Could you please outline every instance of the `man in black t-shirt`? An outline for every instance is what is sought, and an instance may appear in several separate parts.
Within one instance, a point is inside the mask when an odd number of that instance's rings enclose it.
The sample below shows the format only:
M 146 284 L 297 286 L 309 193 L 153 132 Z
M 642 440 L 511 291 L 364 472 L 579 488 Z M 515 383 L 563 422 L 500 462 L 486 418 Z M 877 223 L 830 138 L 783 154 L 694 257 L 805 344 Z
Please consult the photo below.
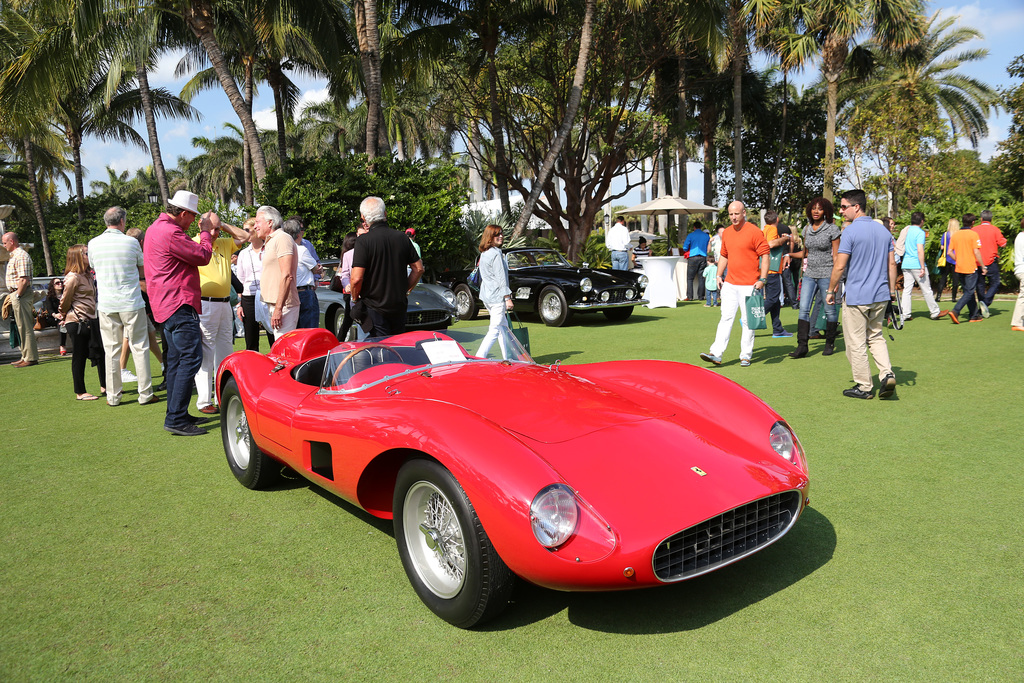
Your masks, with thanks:
M 354 250 L 350 280 L 351 299 L 354 311 L 358 309 L 357 302 L 361 301 L 371 324 L 370 336 L 386 336 L 404 332 L 408 296 L 424 272 L 422 262 L 408 237 L 403 233 L 391 228 L 387 225 L 385 203 L 378 197 L 368 197 L 360 203 L 361 219 L 369 231 L 357 240 Z

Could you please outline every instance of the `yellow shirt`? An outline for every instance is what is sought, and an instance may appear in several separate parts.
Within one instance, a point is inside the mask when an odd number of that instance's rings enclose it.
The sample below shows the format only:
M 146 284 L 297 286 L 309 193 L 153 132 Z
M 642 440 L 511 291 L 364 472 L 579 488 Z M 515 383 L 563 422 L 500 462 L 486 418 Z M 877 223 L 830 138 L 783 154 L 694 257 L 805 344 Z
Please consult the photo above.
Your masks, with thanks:
M 214 241 L 212 255 L 209 263 L 198 268 L 200 277 L 201 289 L 201 295 L 205 297 L 218 298 L 226 298 L 230 296 L 231 279 L 230 256 L 240 249 L 232 237 L 219 237 Z M 193 240 L 199 243 L 199 234 Z

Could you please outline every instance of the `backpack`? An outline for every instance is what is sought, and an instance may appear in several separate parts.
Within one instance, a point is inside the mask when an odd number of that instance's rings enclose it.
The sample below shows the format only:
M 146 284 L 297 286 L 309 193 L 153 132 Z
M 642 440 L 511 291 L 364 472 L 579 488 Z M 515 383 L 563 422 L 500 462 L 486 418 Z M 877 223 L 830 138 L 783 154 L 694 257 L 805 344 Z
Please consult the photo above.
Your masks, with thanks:
M 894 250 L 897 260 L 899 260 L 904 256 L 905 248 L 906 234 L 910 226 L 907 226 L 902 229 L 896 241 Z

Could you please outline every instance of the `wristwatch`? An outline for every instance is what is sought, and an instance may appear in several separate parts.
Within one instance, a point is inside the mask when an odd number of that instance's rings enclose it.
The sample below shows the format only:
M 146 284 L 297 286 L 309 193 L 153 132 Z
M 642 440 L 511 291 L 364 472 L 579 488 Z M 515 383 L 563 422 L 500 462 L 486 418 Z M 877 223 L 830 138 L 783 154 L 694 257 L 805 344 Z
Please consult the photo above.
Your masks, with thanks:
M 766 283 L 766 278 L 759 278 L 759 280 L 758 281 L 762 283 Z

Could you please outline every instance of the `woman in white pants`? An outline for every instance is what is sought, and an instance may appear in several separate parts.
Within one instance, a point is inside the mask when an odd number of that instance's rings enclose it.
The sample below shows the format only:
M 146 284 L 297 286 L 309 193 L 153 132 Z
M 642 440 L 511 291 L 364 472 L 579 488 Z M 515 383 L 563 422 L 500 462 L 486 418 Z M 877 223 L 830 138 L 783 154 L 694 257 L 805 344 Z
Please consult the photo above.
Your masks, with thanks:
M 491 224 L 484 229 L 479 247 L 481 254 L 478 267 L 481 279 L 480 298 L 488 310 L 490 317 L 489 328 L 477 353 L 477 357 L 486 357 L 497 338 L 504 359 L 508 358 L 505 340 L 505 335 L 501 334 L 501 327 L 509 328 L 505 311 L 512 310 L 513 305 L 509 283 L 507 264 L 502 253 L 503 236 L 501 227 Z

